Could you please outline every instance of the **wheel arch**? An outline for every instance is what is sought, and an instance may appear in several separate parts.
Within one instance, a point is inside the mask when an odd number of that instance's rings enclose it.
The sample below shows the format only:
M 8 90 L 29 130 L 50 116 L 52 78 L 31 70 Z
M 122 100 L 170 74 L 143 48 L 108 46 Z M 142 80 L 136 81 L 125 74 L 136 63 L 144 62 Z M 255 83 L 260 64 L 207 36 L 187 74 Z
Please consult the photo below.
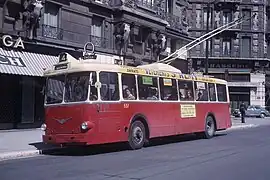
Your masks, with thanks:
M 133 122 L 138 121 L 140 121 L 144 124 L 146 133 L 146 139 L 149 140 L 150 136 L 150 130 L 148 120 L 146 116 L 140 113 L 136 114 L 130 119 L 128 130 L 128 132 Z
M 215 115 L 213 112 L 208 112 L 205 117 L 205 121 L 207 117 L 210 116 L 213 118 L 215 126 L 215 130 L 217 130 L 217 123 Z

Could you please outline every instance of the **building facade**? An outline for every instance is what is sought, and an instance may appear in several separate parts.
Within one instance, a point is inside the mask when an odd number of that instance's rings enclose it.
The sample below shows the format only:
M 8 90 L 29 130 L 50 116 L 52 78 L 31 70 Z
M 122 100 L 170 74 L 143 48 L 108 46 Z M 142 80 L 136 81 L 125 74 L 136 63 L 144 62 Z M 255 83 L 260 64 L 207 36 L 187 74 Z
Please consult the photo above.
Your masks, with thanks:
M 209 1 L 210 7 L 209 29 L 212 30 L 235 20 L 243 16 L 251 19 L 231 28 L 212 38 L 208 41 L 209 49 L 209 61 L 208 68 L 209 75 L 227 80 L 229 85 L 229 89 L 231 105 L 231 109 L 239 108 L 241 102 L 254 105 L 269 106 L 270 102 L 267 102 L 266 92 L 269 87 L 267 81 L 269 66 L 269 47 L 270 49 L 267 33 L 267 20 L 269 17 L 267 14 L 269 5 L 266 0 L 217 0 L 213 1 Z M 191 36 L 198 37 L 206 33 L 207 13 L 207 1 L 199 0 L 190 0 L 189 12 L 193 18 L 189 20 Z M 199 73 L 203 73 L 205 70 L 205 63 L 206 41 L 192 50 L 189 55 L 190 59 L 189 59 L 192 71 Z
M 123 64 L 134 66 L 154 62 L 166 56 L 191 40 L 188 34 L 188 17 L 187 13 L 188 3 L 186 0 L 140 0 L 133 1 L 125 0 L 80 0 L 76 1 L 70 0 L 5 0 L 0 2 L 0 35 L 1 39 L 0 54 L 0 94 L 1 98 L 0 109 L 0 129 L 39 127 L 44 120 L 44 111 L 43 106 L 45 79 L 42 76 L 43 70 L 57 62 L 57 55 L 63 51 L 67 52 L 76 57 L 81 56 L 85 43 L 91 42 L 95 45 L 95 49 L 97 56 L 96 60 L 102 63 L 114 63 Z M 187 73 L 188 63 L 187 59 L 177 59 L 171 64 Z

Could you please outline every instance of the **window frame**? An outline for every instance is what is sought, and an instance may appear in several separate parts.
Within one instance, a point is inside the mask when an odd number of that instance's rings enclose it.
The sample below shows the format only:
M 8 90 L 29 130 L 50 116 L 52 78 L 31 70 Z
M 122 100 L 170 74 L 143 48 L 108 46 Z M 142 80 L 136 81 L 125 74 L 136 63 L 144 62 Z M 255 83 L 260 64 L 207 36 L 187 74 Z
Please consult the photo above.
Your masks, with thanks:
M 53 28 L 59 28 L 60 26 L 60 13 L 61 7 L 59 5 L 52 2 L 46 2 L 44 6 L 44 10 L 43 14 L 44 14 L 42 18 L 43 18 L 43 24 L 49 26 Z M 57 26 L 54 26 L 50 23 L 45 22 L 46 16 L 50 16 L 52 14 L 49 12 L 48 11 L 49 8 L 51 10 L 50 6 L 51 8 L 53 5 L 55 9 L 56 7 L 55 11 L 57 8 Z
M 226 84 L 216 84 L 216 87 L 217 91 L 216 89 L 217 95 L 217 102 L 222 103 L 228 102 L 229 98 L 228 97 L 228 89 Z M 219 100 L 219 95 L 218 86 L 224 86 L 225 90 L 225 96 L 224 96 L 226 99 L 222 101 Z
M 180 102 L 196 102 L 195 97 L 195 91 L 194 84 L 194 80 L 190 80 L 178 79 L 177 83 L 178 89 L 178 98 Z M 181 81 L 188 82 L 192 84 L 192 100 L 182 100 L 180 94 L 180 88 L 179 84 Z
M 120 85 L 119 74 L 118 72 L 110 71 L 98 71 L 98 76 L 97 81 L 101 83 L 101 87 L 99 88 L 98 89 L 98 101 L 105 102 L 120 102 L 121 100 L 121 95 L 119 94 L 123 93 L 121 91 Z M 100 75 L 103 73 L 115 73 L 117 76 L 117 82 L 118 84 L 114 86 L 118 88 L 118 100 L 102 100 L 101 92 L 102 84 L 100 77 Z
M 217 94 L 216 83 L 207 83 L 208 89 L 208 97 L 210 102 L 217 102 Z M 210 91 L 209 85 L 211 85 L 209 84 L 214 85 L 215 99 L 216 100 L 211 100 Z
M 209 102 L 210 101 L 209 98 L 209 94 L 208 83 L 203 81 L 194 81 L 194 95 L 194 101 L 199 102 Z M 207 93 L 207 100 L 197 100 L 197 98 L 198 98 L 196 94 L 197 84 L 195 84 L 195 83 L 198 83 L 197 82 L 206 84 L 205 85 L 206 91 L 207 89 L 206 95 Z M 195 85 L 196 85 L 196 89 L 195 86 Z M 195 97 L 196 95 L 196 99 Z
M 174 78 L 160 77 L 158 78 L 159 90 L 160 98 L 158 98 L 162 101 L 166 101 L 165 102 L 169 101 L 173 101 L 174 102 L 179 101 L 179 97 L 178 86 L 178 80 Z M 165 89 L 163 89 L 164 87 L 164 79 L 169 79 L 173 82 L 172 83 L 171 89 L 173 89 L 174 86 L 172 85 L 174 84 L 173 81 L 175 82 L 175 87 L 177 99 L 173 100 L 168 99 L 168 100 L 162 98 L 164 98 L 163 95 L 164 92 L 162 94 L 161 90 L 161 86 L 163 90 Z M 163 83 L 162 87 L 161 85 L 161 80 Z
M 96 89 L 97 95 L 97 99 L 96 100 L 92 100 L 90 99 L 91 95 L 91 88 L 90 79 L 90 75 L 91 73 L 95 73 L 96 75 L 96 83 L 99 82 L 99 72 L 97 71 L 90 71 L 89 74 L 89 85 L 88 89 L 89 87 L 88 92 L 88 100 L 91 102 L 95 102 L 100 101 L 99 88 L 97 88 L 95 87 L 95 83 L 94 86 Z
M 138 100 L 143 101 L 160 101 L 160 92 L 159 88 L 160 90 L 159 83 L 159 77 L 157 76 L 141 75 L 137 75 L 137 82 L 138 96 Z M 148 97 L 145 99 L 141 99 L 140 92 L 139 90 L 142 89 L 138 86 L 140 85 L 139 82 L 140 82 L 139 79 L 140 77 L 142 80 L 142 77 L 147 77 L 156 78 L 156 82 L 157 86 L 156 85 L 157 91 L 158 96 L 157 99 L 147 99 Z M 154 85 L 153 87 L 155 87 Z
M 223 56 L 228 57 L 230 57 L 232 54 L 232 47 L 233 49 L 232 44 L 232 39 L 228 38 L 223 38 L 222 41 L 222 52 Z M 228 44 L 229 46 L 227 54 L 225 52 L 225 48 Z
M 93 16 L 91 20 L 90 36 L 93 37 L 102 39 L 104 36 L 104 20 L 106 20 L 102 17 L 98 16 Z M 96 33 L 97 31 L 96 32 L 97 28 L 95 28 L 100 26 L 97 26 L 97 23 L 101 23 L 100 27 L 100 31 L 98 31 L 100 34 L 100 36 Z M 100 72 L 102 72 L 101 70 Z
M 139 100 L 138 89 L 137 75 L 135 74 L 125 73 L 121 73 L 120 76 L 121 81 L 121 85 L 119 84 L 120 85 L 119 87 L 119 92 L 120 90 L 121 89 L 121 94 L 120 99 L 124 101 L 133 101 Z M 125 99 L 124 96 L 123 81 L 123 75 L 132 76 L 133 76 L 135 81 L 135 86 L 133 87 L 137 88 L 135 90 L 136 95 L 135 93 L 135 98 L 134 100 L 132 99 Z M 120 87 L 121 86 L 121 88 Z

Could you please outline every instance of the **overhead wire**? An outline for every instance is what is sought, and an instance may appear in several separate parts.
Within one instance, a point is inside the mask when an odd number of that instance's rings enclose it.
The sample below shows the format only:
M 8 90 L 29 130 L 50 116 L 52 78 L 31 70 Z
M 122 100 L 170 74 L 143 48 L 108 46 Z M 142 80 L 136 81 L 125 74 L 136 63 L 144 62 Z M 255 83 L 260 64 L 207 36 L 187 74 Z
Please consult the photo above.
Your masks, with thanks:
M 182 47 L 173 53 L 171 54 L 167 57 L 155 63 L 166 63 L 170 64 L 173 61 L 181 56 L 194 47 L 201 43 L 218 34 L 219 34 L 224 31 L 244 22 L 245 21 L 247 21 L 255 17 L 256 16 L 256 12 L 252 17 L 245 19 L 244 17 L 246 16 L 243 16 L 233 21 L 218 28 L 214 30 L 207 33 L 193 41 Z M 176 57 L 170 58 L 175 55 L 177 55 Z

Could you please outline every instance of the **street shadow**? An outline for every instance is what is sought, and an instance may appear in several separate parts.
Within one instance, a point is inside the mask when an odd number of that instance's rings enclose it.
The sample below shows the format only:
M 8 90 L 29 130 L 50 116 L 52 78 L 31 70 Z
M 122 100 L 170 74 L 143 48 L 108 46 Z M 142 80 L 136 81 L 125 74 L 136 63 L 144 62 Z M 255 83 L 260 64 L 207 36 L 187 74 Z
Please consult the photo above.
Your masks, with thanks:
M 55 156 L 88 156 L 102 154 L 113 153 L 117 152 L 130 150 L 126 142 L 121 142 L 123 143 L 114 143 L 98 145 L 80 146 L 72 146 L 64 147 L 56 146 L 52 146 L 41 143 L 32 143 L 33 147 L 34 146 L 41 151 L 41 154 Z M 198 136 L 194 134 L 187 134 L 185 135 L 181 135 L 173 136 L 158 138 L 151 139 L 151 141 L 144 148 L 160 146 L 177 143 L 200 140 L 203 138 Z M 220 134 L 220 132 L 213 138 L 217 138 L 221 136 L 227 135 L 225 132 Z M 56 147 L 54 148 L 49 148 L 47 147 Z
M 184 142 L 195 141 L 205 139 L 204 137 L 196 135 L 197 134 L 192 133 L 192 134 L 179 135 L 166 137 L 159 138 L 155 138 L 151 140 L 151 141 L 147 147 L 156 146 L 160 146 L 169 144 L 180 143 Z M 227 135 L 227 132 L 220 132 L 213 137 L 214 138 L 216 138 Z
M 30 146 L 34 146 L 36 149 L 41 151 L 44 150 L 52 149 L 61 148 L 61 147 L 56 145 L 46 144 L 42 142 L 35 142 L 33 143 L 29 143 Z

